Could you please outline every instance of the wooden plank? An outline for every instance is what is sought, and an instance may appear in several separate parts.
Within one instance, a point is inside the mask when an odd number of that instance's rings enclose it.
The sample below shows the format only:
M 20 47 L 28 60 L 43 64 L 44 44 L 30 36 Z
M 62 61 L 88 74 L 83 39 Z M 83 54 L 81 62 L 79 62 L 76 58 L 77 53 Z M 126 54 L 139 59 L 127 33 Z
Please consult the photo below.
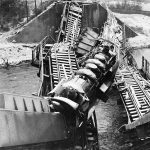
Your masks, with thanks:
M 83 43 L 88 44 L 86 45 L 94 46 L 95 45 L 95 41 L 89 39 L 85 37 L 83 37 L 82 42 Z
M 65 140 L 66 136 L 66 125 L 64 119 L 62 115 L 58 113 L 43 113 L 31 112 L 33 113 L 28 112 L 16 111 L 4 110 L 0 110 L 0 122 L 1 120 L 0 127 L 0 147 L 4 147 L 21 145 L 46 142 L 52 141 Z
M 98 38 L 98 34 L 89 28 L 87 28 L 87 33 L 94 38 Z

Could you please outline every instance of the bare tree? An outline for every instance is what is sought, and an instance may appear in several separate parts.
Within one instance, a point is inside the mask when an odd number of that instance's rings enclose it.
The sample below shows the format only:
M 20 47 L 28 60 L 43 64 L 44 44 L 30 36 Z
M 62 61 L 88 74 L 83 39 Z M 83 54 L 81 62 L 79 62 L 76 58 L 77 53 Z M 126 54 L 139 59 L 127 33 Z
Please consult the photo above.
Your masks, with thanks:
M 37 5 L 36 0 L 35 1 L 35 13 L 37 16 Z

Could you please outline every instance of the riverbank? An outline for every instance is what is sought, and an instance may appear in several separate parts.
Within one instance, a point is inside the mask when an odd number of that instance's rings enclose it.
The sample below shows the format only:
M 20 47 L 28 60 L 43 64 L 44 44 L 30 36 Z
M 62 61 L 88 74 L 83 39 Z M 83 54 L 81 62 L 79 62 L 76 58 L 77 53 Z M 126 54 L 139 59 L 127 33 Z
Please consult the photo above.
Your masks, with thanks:
M 141 1 L 137 1 L 129 0 L 128 3 L 122 0 L 115 0 L 111 1 L 107 0 L 98 0 L 102 3 L 105 3 L 113 12 L 114 15 L 128 26 L 139 35 L 133 38 L 129 38 L 127 42 L 128 42 L 128 45 L 132 48 L 149 48 L 150 46 L 150 0 Z M 127 5 L 125 6 L 130 8 L 126 9 L 128 8 L 125 9 L 124 6 Z M 136 7 L 137 5 L 137 9 Z
M 0 68 L 0 78 L 1 76 L 0 85 L 0 93 L 4 92 L 8 93 L 12 93 L 22 95 L 32 96 L 32 93 L 34 93 L 38 91 L 40 83 L 39 81 L 39 77 L 37 75 L 39 69 L 30 65 L 29 63 L 24 63 L 21 65 L 16 67 L 12 66 L 10 66 L 6 69 L 7 68 Z
M 127 42 L 128 42 L 129 46 L 132 48 L 137 48 L 135 49 L 140 48 L 138 49 L 145 48 L 149 48 L 150 46 L 150 17 L 148 16 L 143 15 L 139 14 L 126 14 L 114 13 L 114 15 L 126 24 L 138 34 L 138 36 L 131 38 L 129 38 Z
M 16 44 L 14 40 L 13 43 L 11 43 L 7 40 L 12 36 L 13 36 L 21 31 L 23 27 L 19 27 L 21 28 L 13 29 L 11 31 L 3 33 L 0 33 L 0 65 L 3 66 L 11 65 L 15 65 L 23 61 L 31 61 L 32 57 L 32 51 L 36 44 L 31 44 L 17 43 Z M 128 39 L 128 43 L 131 48 L 149 48 L 150 46 L 150 17 L 138 14 L 125 14 L 115 13 L 113 14 L 130 27 L 136 32 L 138 33 L 138 36 L 131 38 Z
M 33 48 L 38 44 L 34 43 L 36 44 L 17 43 L 15 42 L 17 41 L 9 42 L 9 38 L 10 38 L 22 31 L 24 27 L 20 26 L 16 28 L 12 28 L 10 31 L 6 32 L 0 32 L 0 66 L 7 67 L 9 65 L 16 65 L 22 62 L 23 61 L 31 61 L 32 57 L 32 52 Z
M 6 42 L 4 43 L 0 43 L 0 65 L 6 67 L 9 65 L 16 65 L 24 61 L 31 61 L 32 59 L 32 52 L 33 48 L 37 45 L 36 44 L 32 44 L 12 43 Z
M 133 0 L 123 1 L 125 0 L 110 0 L 112 1 L 108 0 L 96 0 L 101 2 L 104 3 L 105 3 L 109 6 L 113 6 L 113 8 L 118 8 L 115 6 L 125 4 L 126 3 L 128 5 L 134 6 L 138 5 L 139 7 L 140 9 L 141 7 L 141 11 L 143 11 L 149 14 L 148 12 L 150 11 L 150 0 L 137 1 Z M 135 10 L 128 10 L 132 12 L 133 11 Z M 124 12 L 126 11 L 122 10 L 120 11 Z

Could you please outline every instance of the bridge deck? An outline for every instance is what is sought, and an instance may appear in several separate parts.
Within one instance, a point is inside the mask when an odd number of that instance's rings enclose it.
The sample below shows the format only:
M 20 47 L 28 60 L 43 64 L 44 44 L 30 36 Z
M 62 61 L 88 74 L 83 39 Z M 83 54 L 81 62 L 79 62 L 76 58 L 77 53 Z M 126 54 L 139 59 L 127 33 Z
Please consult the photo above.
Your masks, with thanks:
M 149 89 L 150 85 L 140 74 L 134 67 L 128 66 L 123 69 L 119 70 L 120 71 L 116 74 L 116 78 L 117 86 L 118 88 L 124 105 L 128 116 L 128 129 L 136 129 L 136 128 L 149 122 L 145 117 L 145 115 L 149 113 L 150 109 L 150 96 Z M 133 125 L 132 125 L 135 121 L 137 123 Z M 142 122 L 141 120 L 142 117 Z

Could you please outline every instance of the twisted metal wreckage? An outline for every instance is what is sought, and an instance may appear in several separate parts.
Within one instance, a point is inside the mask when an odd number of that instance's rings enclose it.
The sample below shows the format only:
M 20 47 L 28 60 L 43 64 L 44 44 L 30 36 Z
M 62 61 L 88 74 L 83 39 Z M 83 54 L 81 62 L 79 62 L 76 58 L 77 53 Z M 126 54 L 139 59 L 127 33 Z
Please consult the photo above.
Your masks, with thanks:
M 95 108 L 99 101 L 101 100 L 106 102 L 108 98 L 107 93 L 112 84 L 119 65 L 119 51 L 121 46 L 120 42 L 122 41 L 122 31 L 115 18 L 109 10 L 108 11 L 107 20 L 99 30 L 91 27 L 82 28 L 81 24 L 83 15 L 83 10 L 85 5 L 92 5 L 89 3 L 66 2 L 62 3 L 64 7 L 59 31 L 57 33 L 57 42 L 53 44 L 43 41 L 39 50 L 32 54 L 39 58 L 40 66 L 40 73 L 41 85 L 38 94 L 39 97 L 30 97 L 8 94 L 0 94 L 0 117 L 1 121 L 0 128 L 0 147 L 9 147 L 21 145 L 33 144 L 49 142 L 53 148 L 56 147 L 78 149 L 98 149 L 98 136 L 96 119 Z

